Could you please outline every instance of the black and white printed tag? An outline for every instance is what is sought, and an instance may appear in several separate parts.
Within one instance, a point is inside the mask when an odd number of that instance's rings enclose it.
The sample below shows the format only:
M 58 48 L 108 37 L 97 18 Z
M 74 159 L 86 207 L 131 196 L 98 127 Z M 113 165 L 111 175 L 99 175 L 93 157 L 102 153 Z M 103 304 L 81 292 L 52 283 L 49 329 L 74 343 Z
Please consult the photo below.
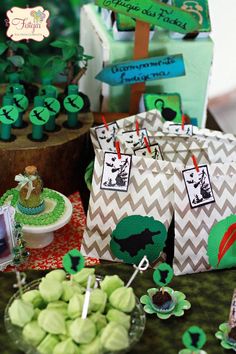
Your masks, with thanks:
M 184 124 L 183 128 L 182 125 L 183 124 L 169 124 L 167 130 L 168 128 L 168 133 L 172 134 L 181 135 L 185 135 L 192 136 L 193 134 L 193 125 L 189 124 Z
M 182 171 L 182 172 L 186 187 L 191 208 L 195 208 L 211 203 L 215 202 L 215 199 L 213 193 L 207 165 L 199 166 L 199 171 L 198 173 L 195 167 L 188 169 Z
M 104 161 L 102 179 L 100 188 L 102 189 L 118 191 L 127 192 L 128 190 L 129 182 L 131 167 L 132 160 L 132 156 L 127 154 L 121 154 L 121 159 L 118 159 L 118 155 L 115 153 L 105 152 L 104 157 Z
M 150 145 L 150 148 L 151 152 L 149 153 L 146 147 L 144 148 L 134 150 L 134 155 L 139 156 L 147 157 L 152 158 L 155 160 L 163 160 L 163 158 L 162 154 L 161 149 L 158 143 L 152 145 Z
M 122 132 L 122 143 L 125 144 L 126 148 L 129 148 L 133 150 L 141 148 L 146 146 L 144 141 L 144 137 L 146 137 L 149 144 L 149 141 L 148 134 L 146 128 L 143 128 L 139 130 L 139 135 L 136 130 Z
M 95 130 L 99 144 L 102 150 L 111 151 L 116 151 L 115 145 L 116 135 L 119 128 L 117 122 L 113 122 L 109 124 L 107 124 L 108 128 L 108 129 L 104 126 L 100 126 L 96 128 L 95 129 Z

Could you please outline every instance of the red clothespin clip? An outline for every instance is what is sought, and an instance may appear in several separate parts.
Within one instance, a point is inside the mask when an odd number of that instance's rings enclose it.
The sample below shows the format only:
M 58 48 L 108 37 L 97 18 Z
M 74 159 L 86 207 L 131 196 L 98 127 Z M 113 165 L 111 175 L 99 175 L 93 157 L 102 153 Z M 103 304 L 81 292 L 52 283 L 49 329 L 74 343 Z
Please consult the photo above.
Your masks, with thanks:
M 136 131 L 138 136 L 140 135 L 140 132 L 139 123 L 137 119 L 135 123 L 136 127 Z
M 184 126 L 186 122 L 186 118 L 185 114 L 182 114 L 182 126 L 181 127 L 184 132 Z
M 109 130 L 109 128 L 104 115 L 102 115 L 102 120 L 104 125 L 107 130 Z
M 194 156 L 196 155 L 192 155 L 192 160 L 195 168 L 197 172 L 199 172 L 199 168 L 196 157 Z
M 146 136 L 145 138 L 144 136 L 144 142 L 149 153 L 151 154 L 151 149 Z
M 119 161 L 121 159 L 120 144 L 120 143 L 117 139 L 115 142 L 115 145 L 118 157 Z

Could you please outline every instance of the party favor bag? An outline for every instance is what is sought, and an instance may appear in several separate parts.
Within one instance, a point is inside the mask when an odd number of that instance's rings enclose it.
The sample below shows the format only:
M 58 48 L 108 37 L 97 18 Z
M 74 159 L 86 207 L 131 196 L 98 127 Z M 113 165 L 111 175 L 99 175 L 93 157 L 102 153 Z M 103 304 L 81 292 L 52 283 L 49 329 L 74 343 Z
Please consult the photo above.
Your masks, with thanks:
M 168 231 L 170 225 L 173 213 L 173 204 L 172 206 L 174 188 L 173 184 L 174 164 L 170 162 L 162 161 L 157 161 L 137 156 L 126 155 L 122 154 L 122 159 L 126 158 L 122 166 L 127 166 L 126 159 L 129 160 L 130 170 L 121 169 L 115 180 L 117 184 L 105 174 L 110 165 L 115 172 L 117 169 L 117 154 L 107 152 L 100 150 L 96 150 L 94 172 L 88 212 L 87 217 L 87 225 L 84 234 L 81 250 L 84 255 L 107 260 L 116 260 L 112 254 L 110 248 L 111 233 L 116 227 L 117 223 L 125 217 L 135 215 L 147 216 L 152 217 L 156 220 L 162 222 Z M 129 175 L 126 187 L 122 181 L 122 176 Z
M 203 165 L 199 165 L 199 171 L 195 168 L 190 167 L 183 171 L 177 167 L 175 172 L 174 183 L 175 234 L 174 258 L 173 265 L 174 271 L 176 275 L 206 271 L 212 269 L 218 269 L 229 268 L 236 265 L 236 197 L 236 163 L 228 163 L 220 164 Z
M 107 124 L 107 128 L 104 124 L 90 129 L 90 134 L 94 149 L 100 149 L 108 151 L 116 151 L 114 146 L 114 142 L 118 133 L 122 133 L 124 131 L 134 133 L 136 128 L 136 124 L 138 121 L 139 129 L 147 135 L 147 131 L 155 131 L 162 130 L 162 126 L 163 124 L 159 113 L 156 109 L 151 111 L 142 113 L 112 122 Z

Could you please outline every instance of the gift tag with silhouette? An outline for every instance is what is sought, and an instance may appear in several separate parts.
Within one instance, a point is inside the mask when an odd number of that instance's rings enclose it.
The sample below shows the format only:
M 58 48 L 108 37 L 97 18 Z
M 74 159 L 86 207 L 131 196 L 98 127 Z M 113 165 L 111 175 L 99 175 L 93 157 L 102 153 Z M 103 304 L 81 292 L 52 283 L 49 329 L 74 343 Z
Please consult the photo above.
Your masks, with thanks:
M 193 134 L 193 125 L 189 124 L 184 124 L 182 127 L 182 124 L 168 124 L 170 125 L 166 126 L 166 131 L 170 134 L 183 135 L 192 136 Z M 164 132 L 164 129 L 163 130 Z
M 77 249 L 73 249 L 71 250 L 63 256 L 63 261 L 62 261 L 64 269 L 70 274 L 72 274 L 72 275 L 77 273 L 84 268 L 85 265 L 85 261 L 83 256 Z
M 145 136 L 149 144 L 148 133 L 146 129 L 147 128 L 141 128 L 137 133 L 137 130 L 127 131 L 122 132 L 121 137 L 120 135 L 121 142 L 125 147 L 127 149 L 135 150 L 141 148 L 146 147 L 144 139 Z
M 25 112 L 27 110 L 29 103 L 28 99 L 25 95 L 19 94 L 17 94 L 13 96 L 13 101 L 14 105 L 20 113 L 21 112 Z
M 16 107 L 12 105 L 6 105 L 0 109 L 0 122 L 4 123 L 2 124 L 10 125 L 14 123 L 15 123 L 18 118 L 19 113 Z
M 64 106 L 67 112 L 73 113 L 77 113 L 83 108 L 84 102 L 82 98 L 78 95 L 68 95 L 64 100 Z
M 164 287 L 170 283 L 174 275 L 172 267 L 166 263 L 161 263 L 155 270 L 153 274 L 153 279 L 155 283 L 161 287 Z
M 209 261 L 209 263 L 213 268 L 218 269 L 230 268 L 236 265 L 236 257 L 235 259 L 236 251 L 236 215 L 232 215 L 215 224 L 212 228 L 209 235 L 208 240 L 207 252 Z
M 207 165 L 201 165 L 196 169 L 195 167 L 184 170 L 182 172 L 191 208 L 195 208 L 211 203 L 215 202 L 215 200 L 212 189 L 211 184 L 210 178 Z
M 112 232 L 110 245 L 112 253 L 118 258 L 122 260 L 126 263 L 139 265 L 139 263 L 145 255 L 150 263 L 155 261 L 158 258 L 164 247 L 167 236 L 167 232 L 165 226 L 162 222 L 156 220 L 152 217 L 134 215 L 123 218 L 117 225 L 116 229 Z
M 50 117 L 50 114 L 47 108 L 42 106 L 40 106 L 32 109 L 29 116 L 30 118 L 30 120 L 34 125 L 39 126 L 45 125 L 48 121 Z
M 161 149 L 158 143 L 151 145 L 150 146 L 150 150 L 151 152 L 148 151 L 146 147 L 145 148 L 135 149 L 134 151 L 134 155 L 139 156 L 149 157 L 155 160 L 163 160 L 163 158 L 162 154 Z
M 193 352 L 196 350 L 200 350 L 204 345 L 206 342 L 207 337 L 206 336 L 205 332 L 199 327 L 195 326 L 191 326 L 193 327 L 188 328 L 188 330 L 183 334 L 182 341 L 186 348 Z
M 102 150 L 111 151 L 115 152 L 116 150 L 115 145 L 116 135 L 119 128 L 117 122 L 113 122 L 105 126 L 105 125 L 100 126 L 95 128 L 95 130 L 97 137 L 98 142 Z
M 105 152 L 104 157 L 104 161 L 102 179 L 100 188 L 103 189 L 118 191 L 127 192 L 128 190 L 130 174 L 131 167 L 132 157 L 131 155 L 124 154 L 120 154 L 120 156 L 116 153 Z

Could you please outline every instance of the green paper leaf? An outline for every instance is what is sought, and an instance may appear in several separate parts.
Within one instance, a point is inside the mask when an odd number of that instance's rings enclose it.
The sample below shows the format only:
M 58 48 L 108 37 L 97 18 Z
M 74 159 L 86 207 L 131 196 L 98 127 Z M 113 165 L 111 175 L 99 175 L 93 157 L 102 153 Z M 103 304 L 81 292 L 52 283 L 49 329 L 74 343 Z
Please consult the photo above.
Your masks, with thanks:
M 110 245 L 112 253 L 118 258 L 127 263 L 138 265 L 142 258 L 146 255 L 150 263 L 156 260 L 159 256 L 164 247 L 167 235 L 166 229 L 163 223 L 154 219 L 153 217 L 145 217 L 138 215 L 133 215 L 122 219 L 117 225 L 115 230 L 112 232 Z
M 3 72 L 7 69 L 6 68 L 11 64 L 9 62 L 5 61 L 0 61 L 0 71 Z
M 156 269 L 153 274 L 153 279 L 155 283 L 161 287 L 165 286 L 170 283 L 174 275 L 172 267 L 166 263 L 161 263 Z
M 21 67 L 24 65 L 24 61 L 25 62 L 23 57 L 18 55 L 13 55 L 15 56 L 11 56 L 6 59 L 9 61 L 15 66 L 20 68 Z
M 195 326 L 191 326 L 183 335 L 182 340 L 185 347 L 192 350 L 201 349 L 204 345 L 206 341 L 206 335 L 204 331 L 199 327 Z
M 74 46 L 75 44 L 72 40 L 68 39 L 60 39 L 62 40 L 57 40 L 52 42 L 52 43 L 49 44 L 53 47 L 54 47 L 62 49 L 67 47 Z
M 72 58 L 72 57 L 76 55 L 77 51 L 76 52 L 76 47 L 65 47 L 62 49 L 63 55 L 63 60 L 67 61 L 68 60 Z
M 30 54 L 28 58 L 28 62 L 33 66 L 37 67 L 41 67 L 42 63 L 42 59 L 38 56 L 31 54 Z
M 8 47 L 5 43 L 1 42 L 0 45 L 0 55 L 4 53 L 7 49 Z
M 77 273 L 84 268 L 85 264 L 85 261 L 83 255 L 76 249 L 72 249 L 74 250 L 70 250 L 67 254 L 64 255 L 63 260 L 63 266 L 66 271 L 70 274 L 75 274 Z

